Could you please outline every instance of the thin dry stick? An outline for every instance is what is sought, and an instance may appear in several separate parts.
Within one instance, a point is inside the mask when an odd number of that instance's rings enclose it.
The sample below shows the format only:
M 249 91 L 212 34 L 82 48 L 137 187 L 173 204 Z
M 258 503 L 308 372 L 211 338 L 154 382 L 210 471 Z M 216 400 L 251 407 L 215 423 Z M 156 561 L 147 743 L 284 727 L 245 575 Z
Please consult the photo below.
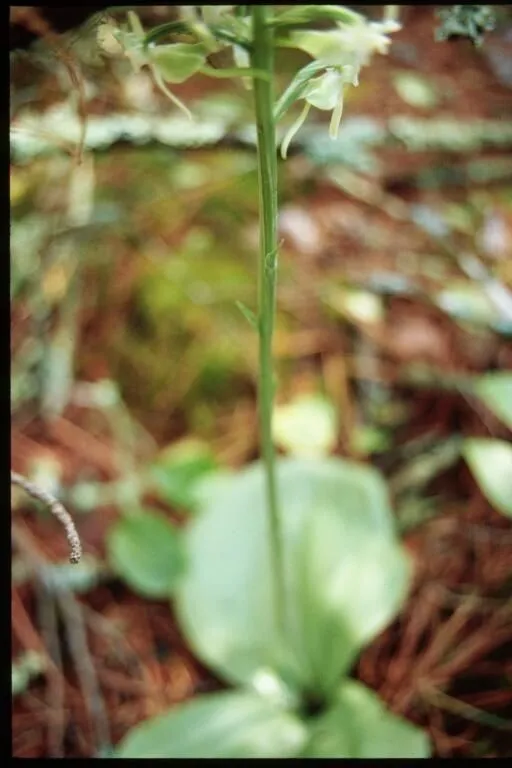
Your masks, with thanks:
M 64 622 L 69 648 L 71 652 L 89 713 L 92 720 L 96 739 L 96 750 L 100 752 L 111 747 L 111 742 L 108 718 L 97 677 L 94 663 L 90 655 L 84 619 L 80 604 L 71 594 L 60 590 L 55 593 L 55 599 Z
M 53 495 L 29 481 L 21 475 L 15 472 L 11 471 L 11 483 L 20 487 L 30 496 L 46 505 L 63 526 L 70 546 L 70 554 L 69 559 L 71 563 L 75 564 L 80 561 L 82 553 L 82 548 L 80 539 L 74 523 L 70 515 L 63 506 Z
M 36 592 L 38 599 L 38 614 L 43 638 L 55 668 L 48 677 L 48 685 L 45 697 L 48 711 L 53 714 L 48 720 L 48 744 L 50 756 L 56 758 L 64 757 L 64 742 L 67 720 L 65 709 L 65 682 L 63 668 L 63 656 L 59 640 L 58 614 L 54 596 L 44 588 L 43 583 L 36 579 Z

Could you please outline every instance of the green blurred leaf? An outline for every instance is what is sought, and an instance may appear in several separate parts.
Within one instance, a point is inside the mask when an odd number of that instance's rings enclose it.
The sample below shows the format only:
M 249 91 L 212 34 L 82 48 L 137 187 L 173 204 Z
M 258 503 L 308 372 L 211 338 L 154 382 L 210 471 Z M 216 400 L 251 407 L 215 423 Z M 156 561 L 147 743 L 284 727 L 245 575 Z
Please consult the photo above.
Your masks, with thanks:
M 332 451 L 336 443 L 337 435 L 337 425 L 336 410 L 330 401 L 320 395 L 301 395 L 290 403 L 276 406 L 274 410 L 273 421 L 273 434 L 276 444 L 288 453 L 295 456 L 316 458 L 327 455 Z
M 426 498 L 418 496 L 414 493 L 409 493 L 401 500 L 397 501 L 397 507 L 396 514 L 400 532 L 402 535 L 419 526 L 438 515 L 443 508 L 443 499 L 438 496 L 430 496 Z
M 464 441 L 463 452 L 465 458 L 482 491 L 493 506 L 500 512 L 508 517 L 512 517 L 512 446 L 505 441 L 489 438 L 469 438 Z
M 436 88 L 424 78 L 412 72 L 403 71 L 395 74 L 393 77 L 393 85 L 399 96 L 408 104 L 414 107 L 425 109 L 433 109 L 438 103 L 438 96 Z
M 406 492 L 417 492 L 423 488 L 439 474 L 453 465 L 460 458 L 461 440 L 457 435 L 437 443 L 428 443 L 424 451 L 406 461 L 392 477 L 390 481 L 392 492 L 396 495 Z
M 107 539 L 108 559 L 113 570 L 136 592 L 142 596 L 155 599 L 169 597 L 184 568 L 184 558 L 181 541 L 176 530 L 166 518 L 156 513 L 142 512 L 122 518 L 110 529 Z
M 159 493 L 165 501 L 172 505 L 189 510 L 195 509 L 197 502 L 197 491 L 199 484 L 207 476 L 216 472 L 218 468 L 217 463 L 208 446 L 200 441 L 191 439 L 182 441 L 161 454 L 157 463 L 150 470 L 151 477 Z
M 116 758 L 284 758 L 296 756 L 303 747 L 307 734 L 305 726 L 300 720 L 271 701 L 255 694 L 223 692 L 199 697 L 192 701 L 145 722 L 133 729 L 124 739 L 116 750 Z
M 352 431 L 350 437 L 350 448 L 360 454 L 369 455 L 375 453 L 381 453 L 388 449 L 391 444 L 391 440 L 390 436 L 386 430 L 367 424 L 369 425 L 358 425 Z
M 304 753 L 303 757 L 370 758 L 428 758 L 431 751 L 426 733 L 403 719 L 389 712 L 378 696 L 365 686 L 355 681 L 349 680 L 342 684 L 330 709 L 316 720 L 312 727 L 312 735 Z
M 453 281 L 450 286 L 439 293 L 435 299 L 439 307 L 454 318 L 478 324 L 494 327 L 499 320 L 499 314 L 489 298 L 485 293 L 481 285 L 459 281 Z
M 502 372 L 493 372 L 479 378 L 475 388 L 475 392 L 484 402 L 487 407 L 492 411 L 512 430 L 512 372 Z
M 310 460 L 280 459 L 277 466 L 278 496 L 280 500 L 286 587 L 290 614 L 288 644 L 284 650 L 279 644 L 274 612 L 272 570 L 269 554 L 266 491 L 262 466 L 258 461 L 215 488 L 187 532 L 186 545 L 189 568 L 177 591 L 177 607 L 181 624 L 194 651 L 207 664 L 231 682 L 251 683 L 262 669 L 274 669 L 291 688 L 308 688 L 320 681 L 317 668 L 326 668 L 326 679 L 321 681 L 324 688 L 353 659 L 360 647 L 379 631 L 397 610 L 408 583 L 407 565 L 396 541 L 385 483 L 374 469 L 353 462 L 336 459 Z

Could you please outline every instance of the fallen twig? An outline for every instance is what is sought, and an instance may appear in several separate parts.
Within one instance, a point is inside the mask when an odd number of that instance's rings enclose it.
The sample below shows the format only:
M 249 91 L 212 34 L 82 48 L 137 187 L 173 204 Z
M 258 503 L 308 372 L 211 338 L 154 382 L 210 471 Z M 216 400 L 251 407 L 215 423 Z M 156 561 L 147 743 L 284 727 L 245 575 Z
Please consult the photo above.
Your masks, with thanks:
M 55 668 L 48 677 L 48 685 L 45 696 L 48 711 L 52 712 L 53 717 L 48 719 L 48 746 L 49 756 L 55 758 L 64 757 L 64 741 L 67 722 L 65 713 L 66 685 L 63 668 L 63 656 L 59 640 L 59 625 L 57 609 L 54 596 L 44 587 L 44 582 L 36 579 L 36 592 L 38 600 L 38 616 L 43 638 L 47 649 Z
M 75 600 L 71 593 L 60 590 L 55 593 L 55 599 L 64 623 L 69 649 L 73 658 L 80 683 L 95 732 L 95 744 L 98 754 L 110 748 L 111 743 L 107 712 L 104 703 L 94 664 L 89 650 L 83 614 L 79 602 Z
M 59 501 L 51 494 L 28 480 L 18 473 L 11 471 L 11 483 L 20 487 L 30 496 L 46 505 L 63 526 L 70 546 L 70 554 L 69 559 L 71 563 L 75 564 L 80 561 L 82 553 L 82 547 L 80 539 L 74 523 L 70 515 Z

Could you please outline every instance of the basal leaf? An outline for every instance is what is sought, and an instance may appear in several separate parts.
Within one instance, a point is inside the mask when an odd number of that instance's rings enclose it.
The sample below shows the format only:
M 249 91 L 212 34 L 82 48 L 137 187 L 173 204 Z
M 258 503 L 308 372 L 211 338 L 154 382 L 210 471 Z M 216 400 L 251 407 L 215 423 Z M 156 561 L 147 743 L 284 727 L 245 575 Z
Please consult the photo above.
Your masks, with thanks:
M 484 402 L 487 407 L 491 410 L 512 430 L 512 372 L 499 371 L 487 374 L 479 378 L 475 388 L 475 392 Z
M 143 512 L 124 517 L 115 524 L 109 532 L 107 540 L 108 559 L 113 570 L 136 592 L 142 596 L 155 599 L 169 597 L 184 568 L 184 558 L 181 539 L 171 523 L 164 517 L 154 513 Z
M 251 693 L 222 692 L 198 697 L 190 702 L 172 709 L 137 726 L 126 736 L 116 750 L 115 757 L 128 758 L 285 758 L 296 756 L 303 747 L 307 736 L 306 727 L 299 719 L 267 699 Z
M 502 440 L 487 438 L 469 438 L 464 441 L 463 448 L 463 454 L 472 472 L 482 491 L 496 509 L 508 517 L 512 517 L 512 445 Z
M 385 485 L 378 472 L 366 466 L 338 459 L 309 460 L 283 459 L 278 462 L 277 479 L 280 504 L 286 587 L 290 614 L 287 618 L 288 634 L 285 650 L 279 643 L 275 621 L 265 484 L 262 465 L 258 462 L 214 488 L 186 533 L 187 573 L 177 591 L 177 610 L 189 643 L 201 659 L 231 682 L 251 683 L 261 669 L 274 669 L 288 685 L 305 691 L 315 685 L 327 690 L 360 648 L 395 614 L 408 582 L 408 567 L 397 544 Z M 319 654 L 325 662 L 325 680 L 318 672 L 322 664 Z M 325 581 L 315 587 L 316 574 Z
M 312 725 L 311 736 L 303 756 L 308 757 L 329 758 L 426 758 L 430 756 L 430 747 L 428 738 L 425 732 L 387 710 L 384 704 L 375 693 L 360 683 L 352 680 L 347 680 L 340 687 L 332 707 Z

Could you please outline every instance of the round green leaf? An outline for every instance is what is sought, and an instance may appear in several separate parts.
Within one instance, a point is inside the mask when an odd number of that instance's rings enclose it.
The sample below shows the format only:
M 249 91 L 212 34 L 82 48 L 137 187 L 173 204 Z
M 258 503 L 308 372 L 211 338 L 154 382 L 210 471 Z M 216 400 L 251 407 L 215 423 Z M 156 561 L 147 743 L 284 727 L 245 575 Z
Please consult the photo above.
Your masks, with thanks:
M 153 513 L 144 512 L 122 518 L 110 530 L 107 539 L 107 546 L 109 562 L 113 570 L 136 592 L 145 597 L 154 598 L 165 598 L 169 596 L 184 568 L 184 557 L 181 540 L 171 523 L 163 516 Z
M 285 758 L 296 756 L 303 747 L 307 736 L 306 727 L 300 720 L 271 701 L 255 694 L 223 692 L 200 697 L 143 723 L 132 730 L 123 740 L 116 750 L 115 757 L 130 758 Z
M 500 512 L 508 517 L 512 517 L 512 446 L 505 441 L 489 438 L 469 438 L 464 441 L 463 448 L 463 454 L 472 472 L 482 491 L 493 506 Z
M 197 44 L 175 43 L 177 44 L 160 45 L 150 50 L 150 56 L 151 60 L 158 70 L 164 80 L 173 83 L 181 83 L 185 81 L 202 67 L 206 59 L 206 55 L 203 45 Z
M 412 724 L 388 711 L 379 697 L 365 686 L 355 681 L 347 680 L 342 685 L 331 708 L 313 723 L 311 736 L 303 756 L 325 758 L 331 757 L 342 758 L 426 758 L 430 756 L 430 745 L 426 733 Z
M 482 399 L 487 407 L 492 411 L 512 430 L 512 373 L 508 372 L 494 372 L 481 377 L 475 387 L 476 394 Z
M 280 645 L 275 621 L 272 571 L 269 553 L 269 535 L 264 474 L 259 462 L 240 472 L 215 489 L 186 533 L 188 570 L 177 591 L 177 610 L 189 643 L 200 658 L 231 682 L 251 683 L 262 669 L 274 669 L 292 688 L 305 690 L 315 686 L 327 692 L 361 648 L 395 615 L 406 592 L 409 574 L 406 560 L 396 538 L 385 484 L 377 471 L 357 463 L 333 458 L 320 460 L 281 459 L 277 465 L 288 616 L 288 635 L 285 650 Z

